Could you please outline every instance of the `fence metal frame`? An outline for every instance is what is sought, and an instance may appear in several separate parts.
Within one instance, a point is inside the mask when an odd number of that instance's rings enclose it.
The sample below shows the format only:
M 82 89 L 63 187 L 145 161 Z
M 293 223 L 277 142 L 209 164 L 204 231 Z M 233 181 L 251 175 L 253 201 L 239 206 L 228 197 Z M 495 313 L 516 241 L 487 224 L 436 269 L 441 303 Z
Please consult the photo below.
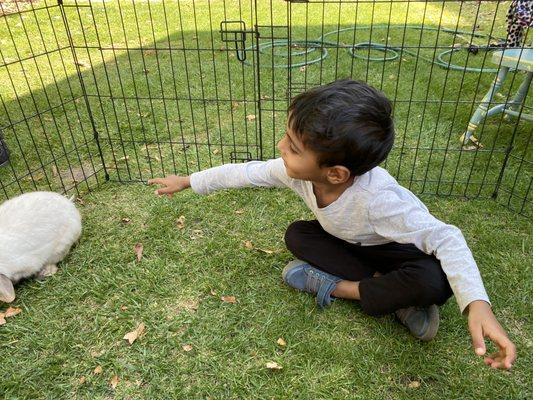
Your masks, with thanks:
M 0 192 L 3 199 L 28 190 L 50 190 L 80 194 L 106 181 L 141 182 L 153 176 L 170 173 L 187 173 L 222 163 L 277 157 L 276 142 L 282 133 L 287 105 L 291 97 L 313 86 L 347 76 L 363 79 L 385 91 L 394 103 L 399 136 L 392 155 L 383 165 L 403 184 L 415 192 L 445 196 L 492 197 L 521 214 L 531 216 L 531 126 L 517 119 L 496 118 L 482 124 L 478 137 L 487 147 L 468 152 L 457 139 L 462 121 L 473 113 L 498 67 L 490 63 L 490 53 L 502 31 L 499 19 L 510 3 L 494 1 L 407 0 L 351 1 L 329 0 L 274 0 L 267 5 L 257 0 L 223 1 L 217 5 L 205 0 L 179 1 L 118 1 L 97 3 L 79 0 L 0 1 L 0 91 L 0 147 L 9 148 L 11 162 L 0 168 Z M 492 74 L 442 67 L 456 61 L 465 65 L 473 63 Z M 520 73 L 514 73 L 504 98 L 520 80 Z M 422 23 L 413 29 L 407 21 L 416 12 Z M 487 27 L 483 9 L 491 9 L 495 14 Z M 426 91 L 420 97 L 420 76 L 427 76 Z M 463 18 L 472 20 L 472 28 L 465 34 Z M 458 87 L 457 96 L 448 94 L 449 86 Z M 457 14 L 454 23 L 448 23 L 450 10 Z M 381 49 L 367 43 L 381 40 Z M 406 18 L 399 24 L 397 18 L 404 12 Z M 434 123 L 433 133 L 423 125 Z M 390 58 L 392 63 L 375 63 Z

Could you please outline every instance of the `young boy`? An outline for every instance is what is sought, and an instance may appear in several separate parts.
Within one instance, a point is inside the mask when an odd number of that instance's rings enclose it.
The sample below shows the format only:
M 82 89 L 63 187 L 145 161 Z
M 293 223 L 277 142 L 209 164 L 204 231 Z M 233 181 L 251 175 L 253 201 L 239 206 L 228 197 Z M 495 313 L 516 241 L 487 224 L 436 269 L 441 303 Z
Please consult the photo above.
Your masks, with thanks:
M 454 292 L 461 312 L 468 314 L 469 328 L 476 354 L 485 355 L 484 335 L 488 337 L 500 348 L 498 352 L 485 358 L 485 363 L 494 368 L 510 368 L 516 357 L 515 347 L 493 315 L 477 266 L 459 229 L 436 219 L 416 196 L 401 186 L 383 169 L 378 166 L 387 156 L 393 146 L 394 132 L 390 102 L 382 93 L 362 82 L 350 80 L 340 80 L 298 95 L 289 106 L 287 132 L 277 145 L 282 157 L 264 162 L 256 161 L 243 164 L 228 164 L 195 173 L 188 177 L 171 176 L 149 180 L 149 184 L 165 185 L 154 192 L 158 195 L 171 195 L 189 187 L 199 194 L 207 194 L 220 189 L 250 186 L 273 187 L 289 187 L 300 195 L 317 218 L 313 221 L 296 221 L 288 227 L 285 237 L 287 248 L 298 258 L 284 267 L 283 282 L 296 289 L 314 294 L 319 307 L 329 306 L 333 298 L 359 300 L 363 311 L 371 316 L 394 313 L 416 338 L 427 341 L 435 337 L 439 323 L 438 305 L 442 305 Z

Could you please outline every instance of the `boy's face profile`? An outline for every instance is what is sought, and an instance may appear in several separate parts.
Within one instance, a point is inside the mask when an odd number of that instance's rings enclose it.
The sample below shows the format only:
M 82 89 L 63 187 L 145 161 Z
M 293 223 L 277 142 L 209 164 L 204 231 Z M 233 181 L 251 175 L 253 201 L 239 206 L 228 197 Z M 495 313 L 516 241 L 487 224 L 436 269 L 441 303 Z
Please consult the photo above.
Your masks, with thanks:
M 288 126 L 286 132 L 277 145 L 283 159 L 288 176 L 295 179 L 314 181 L 322 181 L 324 173 L 323 169 L 319 167 L 317 158 L 314 152 L 306 148 L 300 138 Z

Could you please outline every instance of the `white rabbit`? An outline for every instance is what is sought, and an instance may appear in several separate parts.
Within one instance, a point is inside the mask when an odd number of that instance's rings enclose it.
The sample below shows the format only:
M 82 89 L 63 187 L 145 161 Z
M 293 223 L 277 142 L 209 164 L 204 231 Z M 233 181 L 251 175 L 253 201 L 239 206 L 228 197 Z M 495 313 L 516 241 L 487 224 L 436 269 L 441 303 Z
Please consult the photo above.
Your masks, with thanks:
M 81 234 L 81 217 L 73 202 L 60 194 L 49 192 L 30 192 L 11 199 L 0 205 L 0 302 L 11 302 L 16 298 L 13 284 L 21 279 L 36 275 L 43 277 L 49 275 L 57 270 L 56 264 L 64 258 Z

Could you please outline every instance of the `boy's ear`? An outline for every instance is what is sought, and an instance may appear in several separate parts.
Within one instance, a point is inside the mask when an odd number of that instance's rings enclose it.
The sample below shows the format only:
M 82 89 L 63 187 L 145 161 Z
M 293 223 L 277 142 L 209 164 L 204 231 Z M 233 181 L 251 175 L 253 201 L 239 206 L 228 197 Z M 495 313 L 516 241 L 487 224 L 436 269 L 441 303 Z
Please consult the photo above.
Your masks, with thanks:
M 327 174 L 327 178 L 330 183 L 335 184 L 341 184 L 345 182 L 350 178 L 351 174 L 350 170 L 347 168 L 343 166 L 337 165 L 338 166 L 329 167 Z

